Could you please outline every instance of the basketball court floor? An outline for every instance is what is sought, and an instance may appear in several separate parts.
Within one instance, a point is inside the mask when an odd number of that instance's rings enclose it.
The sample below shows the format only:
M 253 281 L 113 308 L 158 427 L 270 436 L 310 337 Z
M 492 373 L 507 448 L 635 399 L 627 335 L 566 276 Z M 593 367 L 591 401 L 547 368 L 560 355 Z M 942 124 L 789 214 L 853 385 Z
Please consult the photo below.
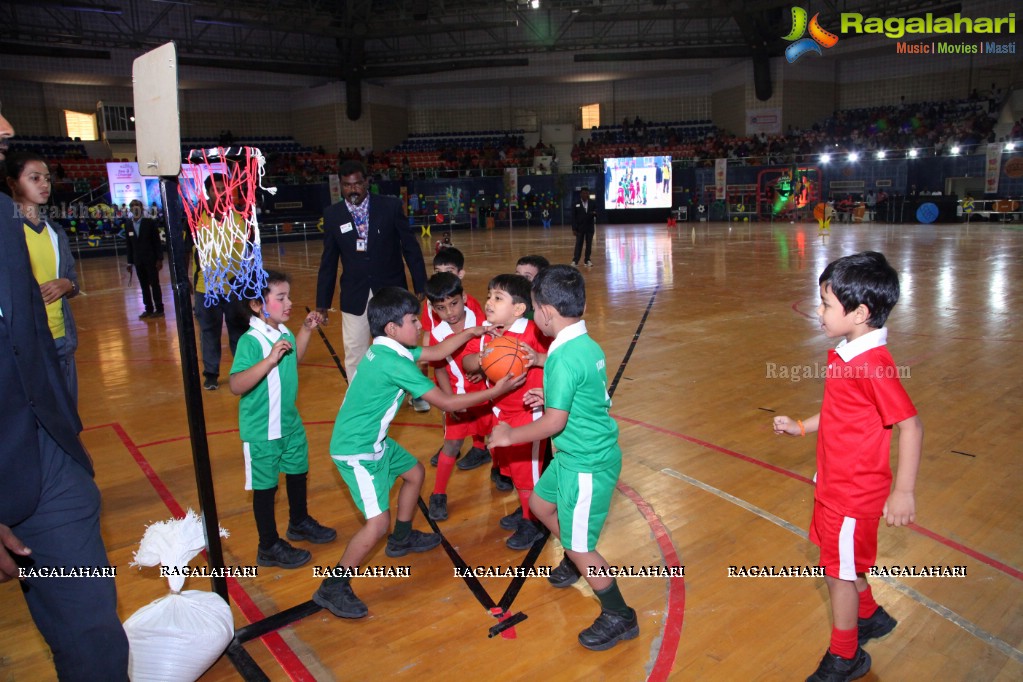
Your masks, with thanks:
M 900 623 L 890 638 L 868 644 L 874 667 L 865 680 L 1023 680 L 1023 518 L 1020 443 L 1023 438 L 1023 294 L 1023 230 L 997 224 L 949 225 L 837 224 L 824 236 L 815 224 L 786 222 L 600 226 L 587 279 L 589 332 L 604 347 L 625 462 L 599 549 L 614 567 L 684 566 L 684 577 L 619 577 L 623 594 L 639 613 L 641 636 L 600 654 L 580 648 L 575 636 L 597 616 L 598 604 L 582 580 L 571 589 L 553 590 L 543 578 L 527 578 L 510 610 L 528 616 L 503 636 L 487 637 L 496 621 L 470 591 L 443 550 L 391 560 L 377 547 L 368 566 L 410 566 L 408 578 L 357 579 L 352 584 L 371 612 L 363 621 L 345 621 L 320 611 L 244 647 L 270 680 L 482 679 L 521 680 L 793 680 L 813 672 L 828 643 L 831 616 L 822 578 L 751 576 L 757 572 L 815 565 L 818 550 L 805 538 L 811 514 L 814 440 L 774 436 L 770 426 L 773 415 L 809 416 L 820 408 L 828 340 L 816 325 L 817 276 L 833 258 L 867 249 L 883 251 L 902 276 L 902 297 L 889 319 L 889 346 L 925 426 L 924 454 L 917 483 L 917 526 L 880 529 L 877 564 L 890 574 L 873 580 L 874 595 Z M 103 497 L 103 532 L 116 573 L 121 619 L 169 591 L 156 569 L 128 565 L 147 524 L 198 506 L 186 419 L 173 307 L 163 320 L 140 321 L 141 297 L 118 258 L 80 260 L 82 294 L 72 305 L 79 329 L 80 409 Z M 258 568 L 258 576 L 231 581 L 232 607 L 237 628 L 307 601 L 319 583 L 312 566 L 332 566 L 362 521 L 328 455 L 328 437 L 347 386 L 325 345 L 315 334 L 300 373 L 299 406 L 310 440 L 310 512 L 340 535 L 335 543 L 308 546 L 315 558 L 301 569 Z M 254 566 L 256 537 L 237 430 L 237 399 L 225 387 L 202 395 L 207 425 L 227 565 Z M 468 566 L 517 566 L 525 553 L 508 550 L 497 520 L 516 506 L 515 495 L 494 491 L 486 468 L 454 473 L 449 491 L 450 518 L 439 526 Z M 556 263 L 571 260 L 572 236 L 568 228 L 455 232 L 452 240 L 467 256 L 466 288 L 483 301 L 490 276 L 513 270 L 517 257 L 538 252 Z M 0 679 L 50 680 L 54 670 L 14 583 L 0 585 Z M 266 265 L 291 274 L 295 327 L 314 300 L 320 242 L 265 245 Z M 390 434 L 425 463 L 441 443 L 440 415 L 403 408 Z M 234 680 L 240 676 L 225 656 L 201 679 Z M 537 560 L 540 567 L 557 565 L 562 552 L 552 537 Z M 480 583 L 496 602 L 511 579 L 485 576 Z M 939 577 L 892 576 L 906 567 L 938 567 Z M 324 330 L 340 354 L 340 316 Z M 281 490 L 276 513 L 281 531 L 287 524 L 286 495 Z M 210 590 L 209 579 L 190 578 L 185 589 Z M 225 335 L 221 380 L 226 384 L 230 361 Z M 162 271 L 165 299 L 171 300 L 167 269 Z M 427 466 L 426 497 L 436 470 Z M 428 264 L 434 241 L 423 242 Z

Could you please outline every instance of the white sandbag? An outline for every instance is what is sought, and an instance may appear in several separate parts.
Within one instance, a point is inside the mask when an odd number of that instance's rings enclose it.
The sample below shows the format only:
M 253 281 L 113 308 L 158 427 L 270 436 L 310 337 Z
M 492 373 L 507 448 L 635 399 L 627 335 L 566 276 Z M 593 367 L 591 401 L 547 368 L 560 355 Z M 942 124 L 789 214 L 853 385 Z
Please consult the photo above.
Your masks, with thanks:
M 154 523 L 148 527 L 132 562 L 133 566 L 162 566 L 175 569 L 167 576 L 171 593 L 136 611 L 123 625 L 129 641 L 129 677 L 135 682 L 195 682 L 224 652 L 234 636 L 233 616 L 229 605 L 216 593 L 191 590 L 182 592 L 189 561 L 205 548 L 205 536 L 200 518 L 190 508 L 184 518 Z M 227 532 L 221 527 L 220 535 L 227 538 Z
M 160 598 L 136 611 L 124 624 L 130 645 L 129 658 L 129 678 L 135 682 L 194 682 L 220 657 L 234 636 L 233 616 L 229 605 L 216 593 L 193 590 L 187 590 Z

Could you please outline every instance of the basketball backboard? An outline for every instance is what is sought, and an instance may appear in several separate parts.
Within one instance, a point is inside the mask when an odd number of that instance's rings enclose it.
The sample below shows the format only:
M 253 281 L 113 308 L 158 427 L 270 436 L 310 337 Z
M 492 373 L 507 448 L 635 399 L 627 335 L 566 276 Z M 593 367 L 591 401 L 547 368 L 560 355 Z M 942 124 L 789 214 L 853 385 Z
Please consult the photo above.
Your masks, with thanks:
M 146 176 L 177 176 L 181 167 L 180 130 L 176 49 L 172 41 L 135 59 L 133 66 L 134 109 L 138 166 L 140 174 Z

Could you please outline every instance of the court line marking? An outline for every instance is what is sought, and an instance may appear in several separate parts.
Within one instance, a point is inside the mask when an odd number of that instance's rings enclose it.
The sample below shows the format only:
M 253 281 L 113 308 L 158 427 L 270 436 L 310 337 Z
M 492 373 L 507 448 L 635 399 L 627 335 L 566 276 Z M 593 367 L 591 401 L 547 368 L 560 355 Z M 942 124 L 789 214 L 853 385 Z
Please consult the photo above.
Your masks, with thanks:
M 955 612 L 924 595 L 915 589 L 889 576 L 871 576 L 871 580 L 881 581 L 905 595 L 1019 663 L 1023 663 L 1023 652 Z M 670 476 L 734 504 L 804 539 L 808 539 L 808 532 L 781 518 L 763 509 L 713 486 L 669 468 L 663 468 L 660 473 Z
M 141 446 L 135 444 L 133 440 L 119 423 L 113 422 L 89 427 L 82 430 L 96 430 L 109 427 L 113 430 L 171 513 L 177 518 L 182 518 L 185 514 L 184 510 L 142 453 Z M 296 653 L 284 640 L 277 631 L 258 638 L 289 677 L 296 682 L 315 682 L 315 677 L 302 662 Z M 230 596 L 250 624 L 265 619 L 265 615 L 235 578 L 230 577 L 226 579 Z
M 613 415 L 616 420 L 635 425 L 695 444 L 775 472 L 810 485 L 814 482 L 809 478 L 775 465 L 675 431 L 623 416 Z M 909 529 L 948 547 L 954 549 L 1011 577 L 1023 581 L 1023 571 L 981 552 L 915 523 L 905 526 Z

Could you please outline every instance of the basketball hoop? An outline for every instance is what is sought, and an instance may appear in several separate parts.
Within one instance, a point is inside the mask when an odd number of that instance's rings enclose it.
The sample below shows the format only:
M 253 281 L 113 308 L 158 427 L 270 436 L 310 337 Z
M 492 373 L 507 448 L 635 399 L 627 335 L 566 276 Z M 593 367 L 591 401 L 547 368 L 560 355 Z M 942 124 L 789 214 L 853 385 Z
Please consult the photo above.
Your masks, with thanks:
M 240 300 L 261 299 L 267 276 L 262 266 L 260 234 L 255 207 L 257 187 L 274 195 L 276 187 L 263 187 L 264 159 L 260 149 L 249 147 L 192 150 L 182 168 L 179 192 L 206 286 L 205 302 L 207 306 L 216 305 L 220 299 L 230 301 L 234 295 Z

